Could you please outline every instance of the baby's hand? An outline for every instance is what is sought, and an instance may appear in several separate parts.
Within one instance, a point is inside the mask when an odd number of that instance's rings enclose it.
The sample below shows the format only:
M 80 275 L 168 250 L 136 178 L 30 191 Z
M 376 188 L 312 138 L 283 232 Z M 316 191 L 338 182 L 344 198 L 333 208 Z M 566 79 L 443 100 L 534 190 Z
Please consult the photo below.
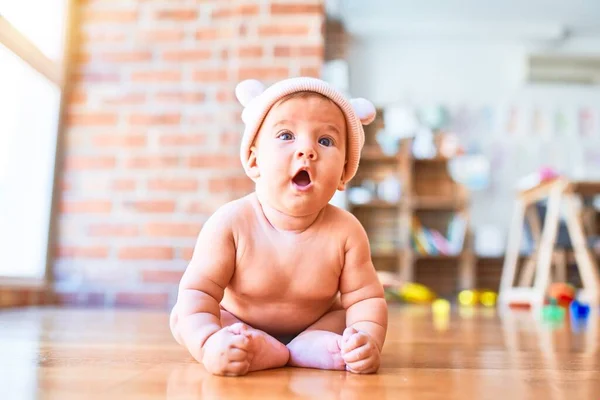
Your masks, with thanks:
M 252 356 L 249 350 L 251 339 L 245 325 L 237 322 L 236 324 L 223 328 L 215 333 L 207 339 L 203 347 L 202 363 L 208 372 L 217 375 L 223 375 L 234 376 L 245 375 L 248 371 Z
M 371 336 L 364 332 L 360 332 L 351 327 L 344 330 L 342 339 L 341 348 L 341 353 L 346 365 L 346 369 L 351 372 L 364 374 L 377 372 L 380 364 L 380 352 L 375 342 Z

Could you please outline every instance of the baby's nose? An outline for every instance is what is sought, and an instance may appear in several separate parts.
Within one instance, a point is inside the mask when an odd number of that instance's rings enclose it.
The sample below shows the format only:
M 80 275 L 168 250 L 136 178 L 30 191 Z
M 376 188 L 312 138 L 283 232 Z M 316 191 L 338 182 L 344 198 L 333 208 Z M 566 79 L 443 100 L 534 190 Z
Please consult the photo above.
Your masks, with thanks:
M 306 158 L 313 161 L 317 159 L 317 155 L 315 150 L 313 148 L 307 147 L 308 148 L 299 149 L 296 154 L 298 159 L 305 158 Z

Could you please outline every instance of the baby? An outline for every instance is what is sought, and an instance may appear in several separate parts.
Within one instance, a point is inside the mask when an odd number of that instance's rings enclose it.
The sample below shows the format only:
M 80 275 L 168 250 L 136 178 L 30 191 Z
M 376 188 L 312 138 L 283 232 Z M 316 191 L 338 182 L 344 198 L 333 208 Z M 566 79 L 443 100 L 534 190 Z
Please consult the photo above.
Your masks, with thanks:
M 346 184 L 356 173 L 364 140 L 363 125 L 369 124 L 376 117 L 373 105 L 365 99 L 346 100 L 343 95 L 322 80 L 302 77 L 283 80 L 266 89 L 256 80 L 242 81 L 236 88 L 236 97 L 245 108 L 242 114 L 245 129 L 241 147 L 241 160 L 247 174 L 255 183 L 255 192 L 222 206 L 205 223 L 199 235 L 192 258 L 180 282 L 177 302 L 171 311 L 170 325 L 174 338 L 214 375 L 244 375 L 248 372 L 286 366 L 350 371 L 356 373 L 373 373 L 378 370 L 387 328 L 387 308 L 383 290 L 371 260 L 368 239 L 360 222 L 349 212 L 328 204 L 336 190 L 344 190 Z

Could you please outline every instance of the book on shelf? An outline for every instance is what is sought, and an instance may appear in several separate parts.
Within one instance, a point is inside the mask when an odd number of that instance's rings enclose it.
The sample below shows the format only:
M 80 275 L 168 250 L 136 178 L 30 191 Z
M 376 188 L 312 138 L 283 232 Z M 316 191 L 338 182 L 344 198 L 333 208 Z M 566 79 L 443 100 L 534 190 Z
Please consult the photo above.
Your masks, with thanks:
M 463 248 L 467 225 L 467 221 L 462 215 L 454 214 L 449 223 L 445 237 L 439 230 L 425 227 L 417 217 L 413 217 L 413 221 L 411 229 L 411 240 L 413 249 L 419 254 L 424 255 L 456 255 L 460 254 Z

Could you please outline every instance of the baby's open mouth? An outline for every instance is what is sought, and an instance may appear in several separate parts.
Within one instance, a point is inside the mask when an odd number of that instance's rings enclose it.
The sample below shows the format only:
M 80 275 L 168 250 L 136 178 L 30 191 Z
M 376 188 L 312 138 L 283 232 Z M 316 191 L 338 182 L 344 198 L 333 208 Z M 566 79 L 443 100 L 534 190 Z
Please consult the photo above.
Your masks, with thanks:
M 303 188 L 308 186 L 311 182 L 310 176 L 308 172 L 304 170 L 300 170 L 292 179 L 293 183 L 299 187 Z

